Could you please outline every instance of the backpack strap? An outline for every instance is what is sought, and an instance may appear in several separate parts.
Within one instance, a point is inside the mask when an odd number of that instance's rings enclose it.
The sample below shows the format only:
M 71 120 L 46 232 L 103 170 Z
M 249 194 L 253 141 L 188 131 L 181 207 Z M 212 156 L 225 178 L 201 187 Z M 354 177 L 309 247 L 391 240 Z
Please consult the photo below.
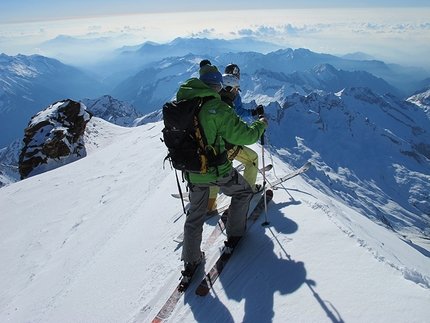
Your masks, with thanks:
M 215 97 L 213 96 L 210 96 L 206 97 L 195 97 L 194 100 L 197 100 L 197 108 L 194 117 L 194 122 L 196 127 L 196 131 L 199 142 L 200 148 L 202 151 L 202 160 L 201 171 L 205 171 L 207 169 L 209 160 L 207 157 L 207 150 L 208 144 L 207 139 L 202 126 L 201 125 L 199 118 L 199 113 L 204 104 L 210 100 L 215 99 Z
M 197 110 L 196 114 L 197 122 L 197 126 L 201 135 L 202 142 L 206 153 L 208 147 L 213 147 L 217 140 L 218 136 L 218 134 L 217 133 L 214 142 L 211 146 L 209 146 L 202 126 L 198 119 L 198 115 L 200 111 L 204 104 L 210 100 L 215 99 L 215 97 L 213 96 L 209 96 L 207 97 L 199 97 L 199 101 Z M 208 168 L 209 166 L 216 167 L 216 173 L 218 177 L 219 175 L 218 166 L 222 165 L 223 164 L 227 161 L 227 152 L 225 149 L 220 155 L 212 154 L 211 153 L 212 158 L 208 158 L 207 163 Z

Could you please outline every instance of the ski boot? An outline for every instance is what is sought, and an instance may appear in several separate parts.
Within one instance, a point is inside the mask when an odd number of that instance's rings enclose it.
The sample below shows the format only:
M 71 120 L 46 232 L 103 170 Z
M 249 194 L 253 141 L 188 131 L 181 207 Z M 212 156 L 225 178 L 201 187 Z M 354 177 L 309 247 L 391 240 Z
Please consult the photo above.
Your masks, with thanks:
M 185 292 L 187 288 L 188 288 L 193 277 L 197 269 L 202 262 L 204 256 L 204 252 L 202 252 L 200 257 L 197 261 L 191 262 L 184 262 L 184 270 L 181 271 L 182 276 L 181 281 L 179 285 L 178 290 L 182 292 Z
M 243 236 L 230 236 L 224 243 L 225 246 L 223 251 L 222 256 L 223 259 L 229 259 L 234 250 L 237 245 L 242 237 Z

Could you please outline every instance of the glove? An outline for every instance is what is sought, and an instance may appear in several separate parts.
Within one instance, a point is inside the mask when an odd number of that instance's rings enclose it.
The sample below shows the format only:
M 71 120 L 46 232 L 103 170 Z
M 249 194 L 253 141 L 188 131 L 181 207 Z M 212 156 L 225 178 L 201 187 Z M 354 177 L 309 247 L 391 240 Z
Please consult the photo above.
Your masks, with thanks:
M 262 105 L 259 105 L 255 108 L 257 109 L 252 109 L 251 112 L 252 116 L 257 116 L 264 115 L 264 109 Z
M 260 116 L 264 115 L 264 107 L 262 105 L 258 105 L 256 108 L 256 112 L 258 116 Z

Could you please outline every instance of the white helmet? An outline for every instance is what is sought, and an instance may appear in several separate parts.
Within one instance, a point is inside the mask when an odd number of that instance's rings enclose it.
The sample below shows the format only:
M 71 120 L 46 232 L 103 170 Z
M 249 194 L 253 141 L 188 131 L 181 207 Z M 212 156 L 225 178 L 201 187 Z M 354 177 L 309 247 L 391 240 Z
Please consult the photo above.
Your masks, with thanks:
M 231 74 L 223 74 L 223 88 L 232 87 L 240 87 L 240 81 L 235 75 Z

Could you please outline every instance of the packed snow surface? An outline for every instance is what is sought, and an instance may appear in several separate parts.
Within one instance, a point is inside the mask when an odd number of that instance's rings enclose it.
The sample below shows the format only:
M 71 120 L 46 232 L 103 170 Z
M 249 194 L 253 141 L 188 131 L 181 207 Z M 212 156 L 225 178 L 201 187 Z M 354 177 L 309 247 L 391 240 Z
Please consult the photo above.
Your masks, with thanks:
M 166 149 L 160 139 L 162 126 L 160 122 L 133 128 L 122 128 L 93 117 L 87 127 L 86 142 L 88 156 L 70 164 L 4 187 L 0 189 L 0 322 L 151 322 L 177 284 L 182 266 L 180 259 L 181 245 L 172 240 L 182 232 L 184 217 L 180 200 L 171 197 L 177 190 L 174 172 L 167 163 L 163 166 Z M 309 184 L 308 178 L 315 170 L 313 166 L 308 172 L 285 183 L 274 191 L 274 197 L 267 210 L 249 230 L 224 271 L 207 296 L 202 298 L 194 294 L 194 289 L 203 276 L 201 271 L 170 317 L 170 322 L 430 322 L 430 255 L 387 228 L 376 224 L 348 206 L 326 195 Z M 206 253 L 205 271 L 213 264 L 223 243 L 222 234 L 212 247 L 204 244 L 218 220 L 214 217 L 205 223 L 202 248 Z M 265 163 L 273 163 L 274 169 L 266 174 L 269 181 L 295 170 L 274 152 L 265 150 Z M 253 144 L 253 148 L 262 156 L 260 144 Z M 266 220 L 271 223 L 267 226 L 260 226 Z

